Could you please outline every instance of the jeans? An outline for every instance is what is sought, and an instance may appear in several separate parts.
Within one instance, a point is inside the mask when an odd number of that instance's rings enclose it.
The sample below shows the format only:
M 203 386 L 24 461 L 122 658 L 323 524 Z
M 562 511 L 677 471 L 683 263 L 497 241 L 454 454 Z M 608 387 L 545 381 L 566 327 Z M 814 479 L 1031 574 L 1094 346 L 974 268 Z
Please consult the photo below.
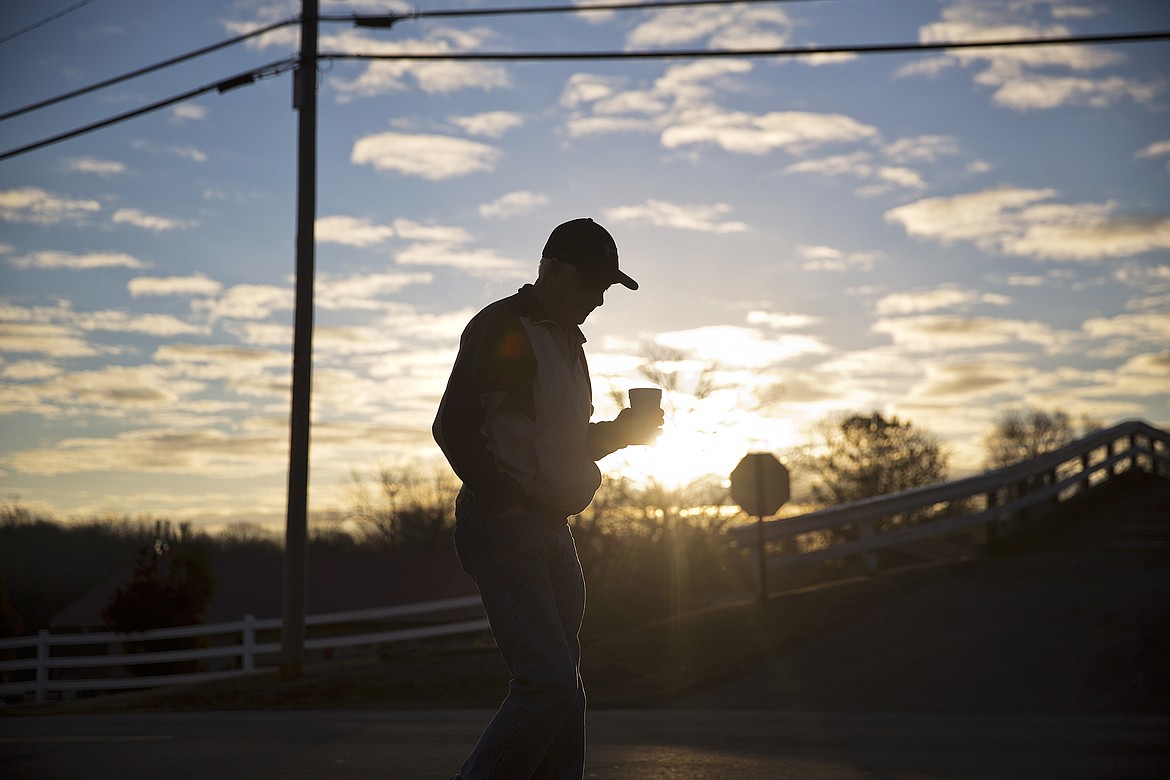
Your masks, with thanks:
M 511 674 L 508 693 L 457 776 L 460 780 L 495 778 L 501 780 L 581 780 L 584 772 L 586 700 L 579 672 L 580 654 L 579 632 L 585 607 L 585 586 L 575 544 L 566 520 L 528 513 L 486 518 L 476 508 L 472 496 L 463 490 L 456 505 L 455 544 L 461 566 L 476 582 L 495 640 Z

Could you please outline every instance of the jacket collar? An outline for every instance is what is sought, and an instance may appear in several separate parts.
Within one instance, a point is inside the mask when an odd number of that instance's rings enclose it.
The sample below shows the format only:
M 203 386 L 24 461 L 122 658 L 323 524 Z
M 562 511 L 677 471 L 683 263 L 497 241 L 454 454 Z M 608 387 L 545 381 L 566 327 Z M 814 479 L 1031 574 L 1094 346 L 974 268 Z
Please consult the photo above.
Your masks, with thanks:
M 559 328 L 564 327 L 553 319 L 541 303 L 535 292 L 532 284 L 527 284 L 518 289 L 517 297 L 520 302 L 522 311 L 533 323 L 552 324 Z M 567 337 L 578 344 L 582 344 L 588 341 L 577 325 L 570 325 L 566 333 Z

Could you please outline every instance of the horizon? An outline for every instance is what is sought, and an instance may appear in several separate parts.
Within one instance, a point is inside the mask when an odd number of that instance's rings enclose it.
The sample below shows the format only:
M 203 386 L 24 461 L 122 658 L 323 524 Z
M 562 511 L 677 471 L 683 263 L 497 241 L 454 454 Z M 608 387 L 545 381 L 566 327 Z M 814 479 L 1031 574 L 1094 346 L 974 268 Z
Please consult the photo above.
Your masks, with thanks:
M 615 288 L 584 326 L 598 421 L 616 415 L 614 396 L 647 382 L 638 367 L 650 356 L 678 385 L 666 394 L 667 426 L 658 447 L 626 449 L 602 461 L 603 470 L 677 485 L 704 474 L 725 477 L 747 451 L 787 452 L 807 441 L 820 420 L 854 412 L 892 415 L 942 439 L 955 477 L 982 470 L 982 438 L 1004 411 L 1024 407 L 1170 428 L 1170 84 L 1166 42 L 801 58 L 539 63 L 335 60 L 319 73 L 316 313 L 310 515 L 341 505 L 348 472 L 382 463 L 445 466 L 429 430 L 464 325 L 477 310 L 532 280 L 547 233 L 565 219 L 592 215 L 612 233 L 638 292 Z M 283 528 L 288 461 L 296 122 L 288 74 L 187 102 L 2 162 L 0 174 L 0 491 L 55 517 L 148 514 L 211 528 L 242 521 Z M 960 40 L 1170 30 L 1170 7 L 1139 2 L 910 0 L 893 11 L 847 2 L 797 2 L 463 20 L 406 19 L 387 31 L 322 24 L 321 51 L 399 52 L 705 49 Z M 298 2 L 231 0 L 182 9 L 93 3 L 17 36 L 47 13 L 42 4 L 21 0 L 1 28 L 0 59 L 14 78 L 0 112 L 64 93 L 296 14 Z M 0 124 L 3 151 L 256 67 L 296 49 L 293 26 L 184 64 Z M 401 3 L 322 2 L 322 12 L 405 10 Z

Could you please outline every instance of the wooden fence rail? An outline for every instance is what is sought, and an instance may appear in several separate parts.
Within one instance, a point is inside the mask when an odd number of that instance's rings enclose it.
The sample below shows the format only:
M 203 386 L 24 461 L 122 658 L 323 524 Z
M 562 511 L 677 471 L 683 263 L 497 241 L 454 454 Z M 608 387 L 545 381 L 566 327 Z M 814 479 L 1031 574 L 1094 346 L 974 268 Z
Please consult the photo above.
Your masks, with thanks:
M 877 551 L 982 525 L 989 544 L 1073 497 L 1084 494 L 1133 469 L 1170 478 L 1170 434 L 1140 421 L 1129 421 L 1089 435 L 1058 450 L 1009 466 L 971 477 L 839 505 L 803 515 L 766 521 L 762 528 L 768 572 L 846 556 L 859 556 L 867 572 L 877 570 Z M 731 530 L 733 542 L 744 548 L 758 548 L 760 531 L 753 525 Z
M 272 667 L 280 651 L 280 641 L 257 641 L 258 632 L 267 632 L 279 636 L 281 618 L 257 619 L 249 615 L 235 622 L 161 629 L 129 634 L 110 632 L 70 634 L 53 634 L 44 629 L 34 636 L 0 640 L 0 655 L 17 655 L 17 659 L 0 661 L 0 679 L 17 677 L 22 679 L 0 683 L 0 696 L 9 697 L 33 694 L 37 703 L 43 703 L 49 693 L 114 690 L 155 687 L 235 677 L 260 671 L 264 657 L 273 658 Z M 397 606 L 308 616 L 306 626 L 332 628 L 336 633 L 306 640 L 307 651 L 328 651 L 363 646 L 374 646 L 410 640 L 480 632 L 489 629 L 486 619 L 480 618 L 370 632 L 350 633 L 347 626 L 364 626 L 472 609 L 479 612 L 481 603 L 478 595 Z M 226 668 L 185 673 L 134 674 L 130 667 L 148 664 L 174 664 L 183 662 L 214 662 Z M 173 639 L 191 639 L 210 646 L 126 653 L 128 644 L 138 647 Z M 105 650 L 101 654 L 65 655 L 55 651 L 75 647 Z M 60 670 L 84 671 L 88 676 L 71 679 Z

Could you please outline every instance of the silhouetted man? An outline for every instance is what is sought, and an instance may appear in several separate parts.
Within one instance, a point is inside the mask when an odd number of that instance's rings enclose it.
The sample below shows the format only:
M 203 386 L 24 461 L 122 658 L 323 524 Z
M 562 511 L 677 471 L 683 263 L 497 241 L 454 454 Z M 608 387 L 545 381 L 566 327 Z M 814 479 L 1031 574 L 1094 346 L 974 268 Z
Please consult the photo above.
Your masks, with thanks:
M 592 423 L 591 386 L 580 327 L 613 283 L 636 291 L 638 284 L 619 269 L 617 248 L 608 231 L 590 219 L 576 219 L 554 228 L 544 248 L 536 282 L 484 308 L 468 324 L 433 427 L 434 436 L 463 485 L 456 500 L 455 544 L 461 565 L 477 584 L 495 639 L 512 676 L 508 694 L 457 776 L 461 780 L 551 778 L 582 778 L 584 769 L 586 700 L 579 672 L 580 653 L 579 632 L 585 607 L 585 584 L 567 518 L 584 510 L 602 481 L 595 461 L 631 443 L 651 441 L 662 423 L 662 413 L 643 415 L 624 408 L 614 421 Z

